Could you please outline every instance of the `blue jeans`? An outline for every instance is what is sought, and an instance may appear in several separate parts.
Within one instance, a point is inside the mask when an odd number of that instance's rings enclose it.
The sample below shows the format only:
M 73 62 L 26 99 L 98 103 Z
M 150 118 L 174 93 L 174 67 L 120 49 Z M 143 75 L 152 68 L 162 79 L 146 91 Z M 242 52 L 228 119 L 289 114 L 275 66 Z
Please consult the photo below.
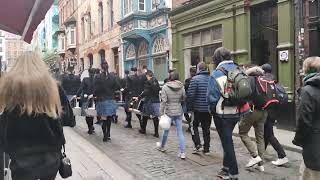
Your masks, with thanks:
M 235 127 L 239 120 L 240 119 L 224 119 L 216 117 L 214 117 L 214 122 L 218 133 L 220 138 L 224 153 L 223 160 L 223 165 L 225 169 L 228 169 L 230 175 L 237 175 L 239 174 L 237 162 L 234 147 L 233 138 L 232 140 L 233 135 L 232 133 Z
M 177 135 L 179 140 L 179 148 L 181 153 L 185 153 L 185 142 L 182 126 L 182 115 L 180 116 L 170 116 L 171 120 L 175 122 L 176 126 Z M 161 146 L 162 148 L 166 145 L 168 137 L 169 131 L 170 130 L 164 130 L 162 138 Z

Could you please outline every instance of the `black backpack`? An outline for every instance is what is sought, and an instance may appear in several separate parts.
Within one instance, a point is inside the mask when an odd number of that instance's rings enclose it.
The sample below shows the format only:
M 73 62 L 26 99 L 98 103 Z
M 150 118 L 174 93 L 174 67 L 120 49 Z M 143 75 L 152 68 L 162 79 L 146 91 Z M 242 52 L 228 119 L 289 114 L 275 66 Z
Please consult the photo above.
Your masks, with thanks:
M 277 88 L 276 81 L 272 79 L 265 76 L 260 76 L 256 77 L 256 95 L 253 99 L 253 103 L 258 109 L 262 109 L 263 110 L 268 109 L 271 105 L 278 104 L 279 104 Z
M 289 97 L 288 99 L 288 94 L 283 86 L 278 82 L 277 84 L 276 82 L 276 88 L 277 98 L 279 102 L 280 106 L 281 105 L 288 103 Z

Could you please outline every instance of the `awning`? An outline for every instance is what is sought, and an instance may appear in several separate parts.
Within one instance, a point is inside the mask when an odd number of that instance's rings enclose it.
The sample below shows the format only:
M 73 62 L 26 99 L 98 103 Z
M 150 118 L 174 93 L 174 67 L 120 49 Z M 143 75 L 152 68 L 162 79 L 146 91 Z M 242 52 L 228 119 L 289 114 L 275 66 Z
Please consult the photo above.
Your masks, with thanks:
M 23 40 L 29 43 L 31 42 L 33 36 L 33 32 L 35 31 L 37 27 L 44 18 L 47 12 L 50 8 L 54 0 L 1 0 L 0 13 L 0 29 L 22 36 Z

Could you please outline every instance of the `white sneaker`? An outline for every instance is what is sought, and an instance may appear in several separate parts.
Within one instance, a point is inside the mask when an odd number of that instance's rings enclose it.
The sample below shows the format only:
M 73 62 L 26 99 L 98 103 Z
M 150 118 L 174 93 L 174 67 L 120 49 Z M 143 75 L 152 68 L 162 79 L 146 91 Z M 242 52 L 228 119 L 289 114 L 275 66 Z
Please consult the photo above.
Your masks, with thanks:
M 186 159 L 186 154 L 184 153 L 180 153 L 180 157 L 182 160 Z
M 262 160 L 260 156 L 255 157 L 257 158 L 251 158 L 246 166 L 246 168 L 251 167 L 259 163 L 260 162 L 262 162 Z
M 277 166 L 281 166 L 289 162 L 288 158 L 286 157 L 282 158 L 280 158 L 275 161 L 272 161 L 272 164 Z
M 260 171 L 260 172 L 264 172 L 265 170 L 264 166 L 262 165 L 259 166 L 257 163 L 255 166 L 254 164 L 254 168 Z
M 167 150 L 163 147 L 161 147 L 161 143 L 159 142 L 156 143 L 157 150 L 162 151 L 160 152 L 165 152 Z

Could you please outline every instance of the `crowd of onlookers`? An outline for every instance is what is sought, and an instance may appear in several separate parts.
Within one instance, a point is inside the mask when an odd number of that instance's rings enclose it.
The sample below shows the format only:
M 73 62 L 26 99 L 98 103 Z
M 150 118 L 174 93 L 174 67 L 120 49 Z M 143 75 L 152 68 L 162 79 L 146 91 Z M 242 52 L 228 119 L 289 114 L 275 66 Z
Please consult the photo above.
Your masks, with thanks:
M 124 101 L 123 105 L 126 115 L 126 128 L 132 128 L 132 112 L 139 118 L 139 133 L 146 134 L 146 129 L 149 118 L 154 122 L 154 137 L 158 138 L 161 134 L 160 141 L 156 143 L 157 149 L 162 152 L 166 151 L 170 129 L 166 128 L 159 134 L 159 122 L 167 121 L 175 125 L 179 142 L 179 157 L 186 160 L 185 136 L 183 132 L 183 119 L 187 124 L 187 129 L 193 141 L 195 154 L 202 153 L 206 156 L 210 151 L 210 130 L 212 121 L 220 138 L 223 151 L 223 161 L 222 168 L 216 175 L 221 178 L 234 180 L 239 179 L 238 165 L 233 140 L 233 132 L 237 123 L 239 127 L 239 135 L 250 155 L 246 168 L 255 168 L 264 172 L 264 153 L 269 143 L 276 151 L 279 157 L 271 163 L 277 166 L 281 166 L 289 162 L 286 153 L 273 132 L 273 128 L 278 117 L 280 106 L 284 106 L 288 100 L 288 96 L 283 87 L 275 78 L 271 64 L 240 66 L 233 61 L 231 53 L 228 49 L 221 47 L 216 50 L 213 57 L 214 71 L 210 74 L 206 63 L 201 62 L 195 67 L 190 68 L 190 76 L 183 83 L 175 70 L 170 70 L 167 78 L 162 86 L 151 71 L 145 65 L 141 70 L 133 68 L 125 72 L 125 77 L 121 78 L 116 74 L 109 71 L 108 62 L 103 62 L 100 69 L 88 69 L 88 77 L 81 78 L 75 75 L 72 68 L 68 68 L 68 73 L 61 75 L 56 74 L 52 76 L 44 63 L 37 54 L 29 52 L 20 57 L 13 69 L 0 79 L 0 106 L 1 118 L 0 125 L 1 145 L 11 158 L 10 168 L 13 180 L 28 179 L 54 180 L 59 169 L 61 175 L 66 151 L 61 153 L 64 148 L 65 140 L 62 126 L 75 126 L 76 122 L 72 109 L 76 101 L 80 101 L 81 107 L 81 116 L 85 116 L 89 134 L 94 134 L 94 116 L 97 116 L 98 122 L 102 128 L 104 142 L 111 141 L 111 124 L 118 121 L 117 111 L 118 103 Z M 303 148 L 304 170 L 301 179 L 306 180 L 313 180 L 320 179 L 320 123 L 318 115 L 320 100 L 320 57 L 311 57 L 304 61 L 303 70 L 305 74 L 304 85 L 299 91 L 299 99 L 297 131 L 293 143 Z M 255 143 L 248 135 L 249 131 L 253 126 L 255 133 Z M 88 114 L 89 107 L 95 109 L 96 115 Z M 202 129 L 203 143 L 200 139 L 199 125 Z

